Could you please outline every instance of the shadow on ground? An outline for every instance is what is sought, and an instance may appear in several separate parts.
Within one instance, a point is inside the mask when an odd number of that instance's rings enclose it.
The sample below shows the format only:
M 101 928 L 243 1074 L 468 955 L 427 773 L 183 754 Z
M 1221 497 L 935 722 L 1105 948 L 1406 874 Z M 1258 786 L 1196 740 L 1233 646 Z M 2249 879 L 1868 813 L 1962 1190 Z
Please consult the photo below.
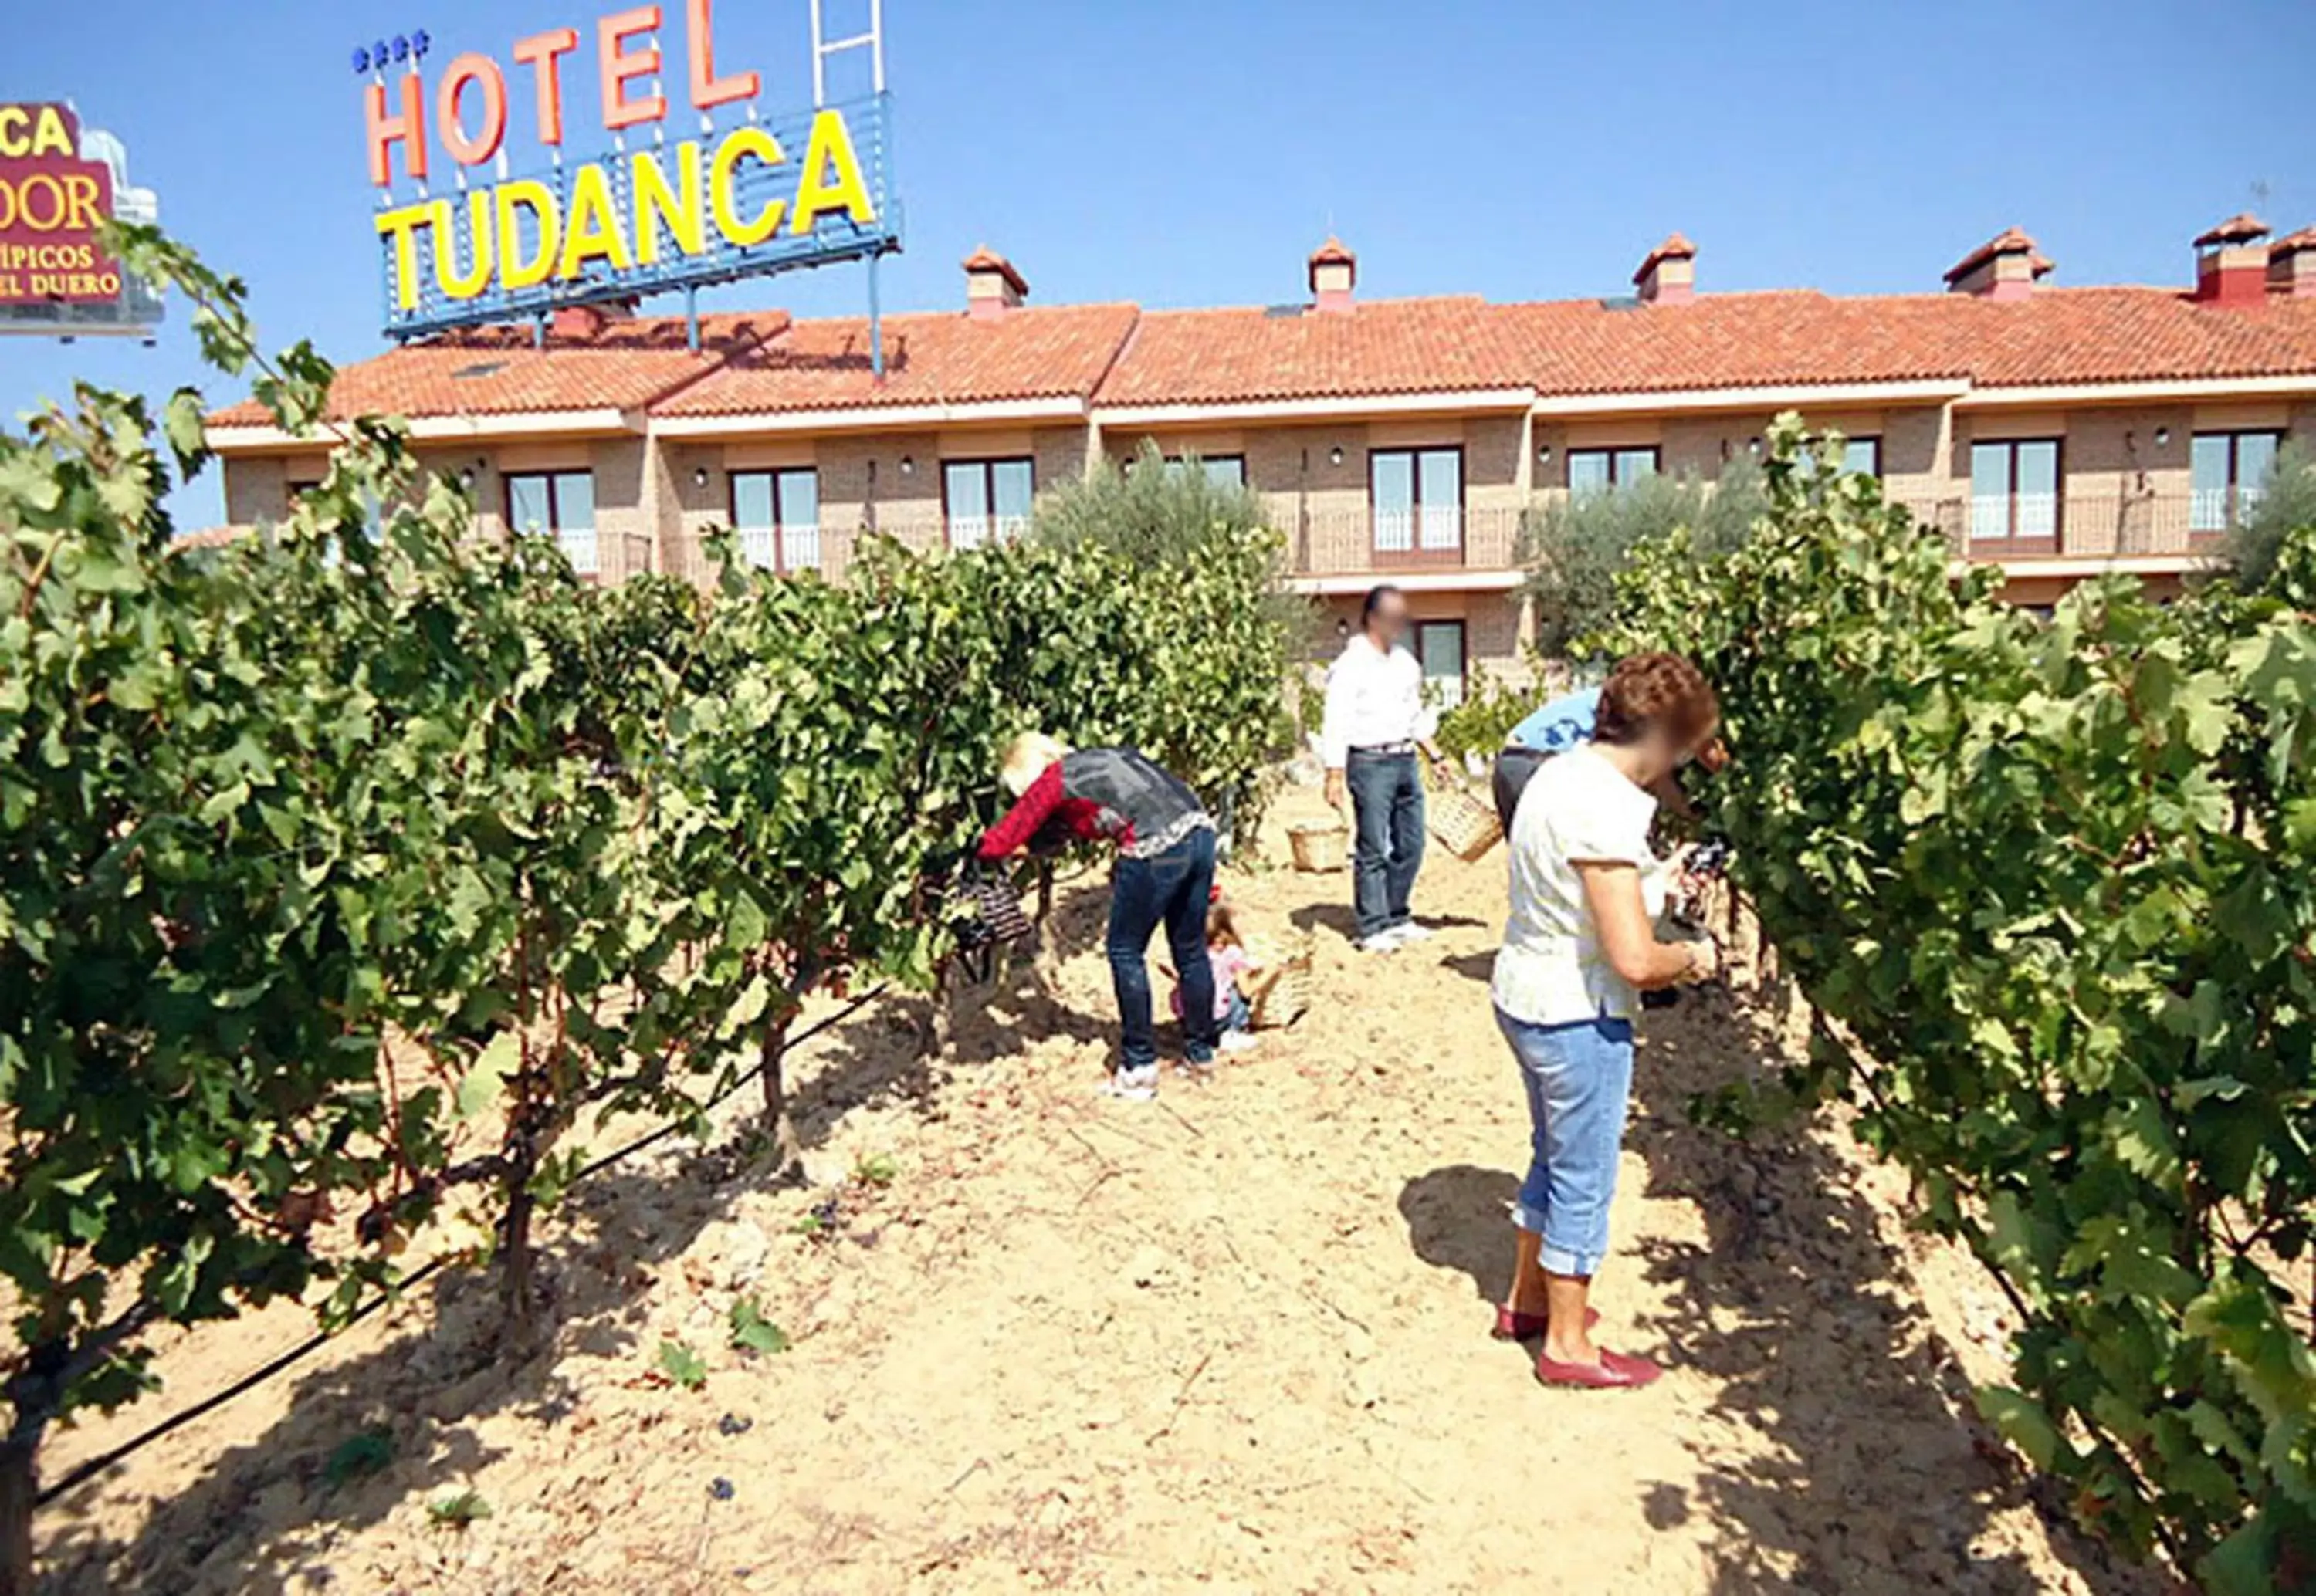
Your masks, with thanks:
M 1308 935 L 1323 928 L 1335 932 L 1348 941 L 1358 940 L 1358 917 L 1348 900 L 1306 904 L 1293 910 L 1288 918 L 1297 930 Z M 1463 915 L 1435 915 L 1422 911 L 1420 902 L 1413 918 L 1419 924 L 1432 930 L 1482 928 L 1487 922 Z M 1346 900 L 1350 891 L 1348 876 L 1343 878 L 1342 895 Z
M 1451 972 L 1484 984 L 1492 981 L 1496 953 L 1493 949 L 1447 956 L 1439 961 L 1440 967 Z
M 739 1094 L 735 1139 L 649 1163 L 617 1166 L 574 1191 L 541 1233 L 539 1352 L 525 1356 L 502 1352 L 495 1277 L 478 1270 L 448 1270 L 409 1299 L 404 1329 L 371 1352 L 290 1372 L 286 1413 L 253 1440 L 208 1458 L 190 1484 L 154 1508 L 134 1537 L 110 1536 L 98 1523 L 99 1477 L 40 1514 L 44 1592 L 170 1596 L 203 1583 L 259 1596 L 353 1589 L 325 1549 L 309 1556 L 282 1544 L 296 1530 L 320 1524 L 349 1531 L 377 1522 L 414 1496 L 440 1499 L 494 1456 L 480 1439 L 480 1422 L 507 1413 L 553 1426 L 575 1413 L 582 1394 L 557 1371 L 564 1353 L 629 1360 L 641 1376 L 654 1353 L 642 1341 L 646 1290 L 746 1193 L 779 1184 L 779 1177 L 744 1152 L 758 1096 L 753 1082 Z M 843 1115 L 867 1104 L 899 1101 L 935 1113 L 928 1044 L 947 1046 L 946 1061 L 966 1068 L 1013 1055 L 1036 1037 L 1109 1038 L 1115 1023 L 1057 1003 L 1034 944 L 1012 950 L 986 987 L 957 989 L 940 999 L 896 994 L 790 1056 L 791 1115 L 806 1151 L 825 1145 Z M 1100 934 L 1107 893 L 1065 887 L 1042 935 L 1048 948 Z M 373 1472 L 331 1483 L 333 1453 L 367 1435 L 384 1440 L 387 1461 Z
M 2016 1503 L 2026 1489 L 1997 1451 L 1980 1446 L 1965 1381 L 1913 1302 L 1913 1283 L 1897 1251 L 1879 1237 L 1873 1207 L 1824 1138 L 1843 1133 L 1828 1126 L 1741 1143 L 1691 1123 L 1688 1102 L 1740 1068 L 1766 1069 L 1776 1046 L 1756 1017 L 1715 989 L 1650 1015 L 1635 1067 L 1635 1104 L 1626 1142 L 1645 1158 L 1649 1196 L 1693 1200 L 1707 1231 L 1702 1243 L 1653 1237 L 1612 1261 L 1670 1288 L 1670 1309 L 1643 1326 L 1633 1349 L 1708 1379 L 1715 1391 L 1707 1413 L 1769 1438 L 1770 1451 L 1716 1465 L 1708 1432 L 1696 1438 L 1706 1476 L 1696 1489 L 1660 1485 L 1643 1505 L 1649 1523 L 1668 1530 L 1708 1516 L 1715 1596 L 1754 1596 L 1762 1591 L 2032 1592 L 2039 1588 L 2022 1559 L 1977 1548 L 1998 1505 Z M 1506 1219 L 1519 1172 L 1453 1165 L 1410 1181 L 1398 1201 L 1414 1251 L 1429 1264 L 1467 1274 L 1480 1300 L 1500 1302 L 1509 1288 L 1511 1246 Z M 2099 1549 L 2061 1533 L 2052 1540 L 2095 1591 L 2124 1590 L 2128 1580 Z
M 1289 920 L 1296 929 L 1306 935 L 1314 934 L 1323 928 L 1332 932 L 1348 941 L 1355 941 L 1358 935 L 1356 914 L 1348 901 L 1329 901 L 1304 905 L 1291 911 Z M 1349 877 L 1343 877 L 1342 894 L 1347 900 L 1349 892 Z

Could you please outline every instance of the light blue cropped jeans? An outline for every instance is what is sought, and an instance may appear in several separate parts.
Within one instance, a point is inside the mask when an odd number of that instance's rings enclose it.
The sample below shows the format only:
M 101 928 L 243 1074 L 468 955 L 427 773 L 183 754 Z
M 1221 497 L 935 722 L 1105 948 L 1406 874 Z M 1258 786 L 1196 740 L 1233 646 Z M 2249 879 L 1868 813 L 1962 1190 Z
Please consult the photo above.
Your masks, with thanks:
M 1609 1238 L 1609 1218 L 1628 1106 L 1633 1068 L 1634 1033 L 1631 1020 L 1606 1017 L 1552 1025 L 1532 1024 L 1498 1010 L 1496 1019 L 1520 1067 L 1532 1122 L 1532 1158 L 1513 1212 L 1515 1225 L 1542 1237 L 1541 1264 L 1545 1272 L 1588 1279 L 1602 1265 Z

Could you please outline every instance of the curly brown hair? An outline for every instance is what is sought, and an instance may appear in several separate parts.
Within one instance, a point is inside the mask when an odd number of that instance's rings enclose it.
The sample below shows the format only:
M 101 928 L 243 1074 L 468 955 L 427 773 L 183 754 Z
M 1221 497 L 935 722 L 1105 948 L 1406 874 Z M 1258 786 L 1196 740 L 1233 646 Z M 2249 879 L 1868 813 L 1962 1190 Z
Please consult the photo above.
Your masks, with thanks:
M 1720 717 L 1717 698 L 1700 669 L 1688 659 L 1669 652 L 1650 652 L 1626 657 L 1616 664 L 1602 688 L 1596 717 L 1595 740 L 1610 745 L 1634 742 L 1653 727 L 1661 727 L 1680 749 L 1692 749 L 1708 734 Z

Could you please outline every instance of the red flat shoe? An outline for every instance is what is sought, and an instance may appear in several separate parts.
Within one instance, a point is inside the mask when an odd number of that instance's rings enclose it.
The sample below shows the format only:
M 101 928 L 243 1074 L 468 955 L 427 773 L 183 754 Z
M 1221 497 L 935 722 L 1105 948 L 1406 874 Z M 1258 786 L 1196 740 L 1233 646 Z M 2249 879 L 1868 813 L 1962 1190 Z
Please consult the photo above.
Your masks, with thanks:
M 1497 1340 L 1514 1341 L 1527 1340 L 1545 1334 L 1549 1322 L 1546 1315 L 1516 1313 L 1507 1306 L 1499 1305 L 1492 1336 Z M 1601 1321 L 1599 1310 L 1587 1308 L 1586 1326 L 1588 1332 Z
M 1598 1364 L 1562 1363 L 1539 1354 L 1536 1368 L 1536 1379 L 1548 1386 L 1581 1388 L 1637 1388 L 1653 1383 L 1663 1373 L 1661 1368 L 1646 1359 L 1625 1355 L 1601 1349 Z

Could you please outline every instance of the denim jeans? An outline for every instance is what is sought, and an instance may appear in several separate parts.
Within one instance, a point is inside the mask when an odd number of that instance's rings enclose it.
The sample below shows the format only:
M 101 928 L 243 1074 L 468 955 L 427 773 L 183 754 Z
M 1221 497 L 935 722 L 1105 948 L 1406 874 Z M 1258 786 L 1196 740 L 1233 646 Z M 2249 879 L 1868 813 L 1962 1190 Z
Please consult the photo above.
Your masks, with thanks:
M 1497 1022 L 1519 1064 L 1532 1122 L 1532 1158 L 1512 1215 L 1518 1228 L 1542 1236 L 1542 1267 L 1551 1274 L 1588 1279 L 1598 1272 L 1605 1255 L 1633 1070 L 1633 1027 L 1629 1019 L 1602 1018 L 1553 1025 L 1536 1025 L 1496 1010 Z
M 1196 1064 L 1211 1061 L 1217 1035 L 1213 975 L 1206 942 L 1206 919 L 1215 866 L 1215 834 L 1202 828 L 1153 858 L 1119 857 L 1115 866 L 1106 946 L 1121 1018 L 1123 1068 L 1138 1069 L 1156 1063 L 1156 1051 L 1146 951 L 1152 933 L 1162 923 L 1181 988 L 1186 1058 Z
M 1414 754 L 1381 755 L 1353 749 L 1347 758 L 1346 781 L 1355 813 L 1354 900 L 1358 934 L 1363 938 L 1410 921 L 1410 895 L 1422 859 L 1425 841 L 1424 798 Z

